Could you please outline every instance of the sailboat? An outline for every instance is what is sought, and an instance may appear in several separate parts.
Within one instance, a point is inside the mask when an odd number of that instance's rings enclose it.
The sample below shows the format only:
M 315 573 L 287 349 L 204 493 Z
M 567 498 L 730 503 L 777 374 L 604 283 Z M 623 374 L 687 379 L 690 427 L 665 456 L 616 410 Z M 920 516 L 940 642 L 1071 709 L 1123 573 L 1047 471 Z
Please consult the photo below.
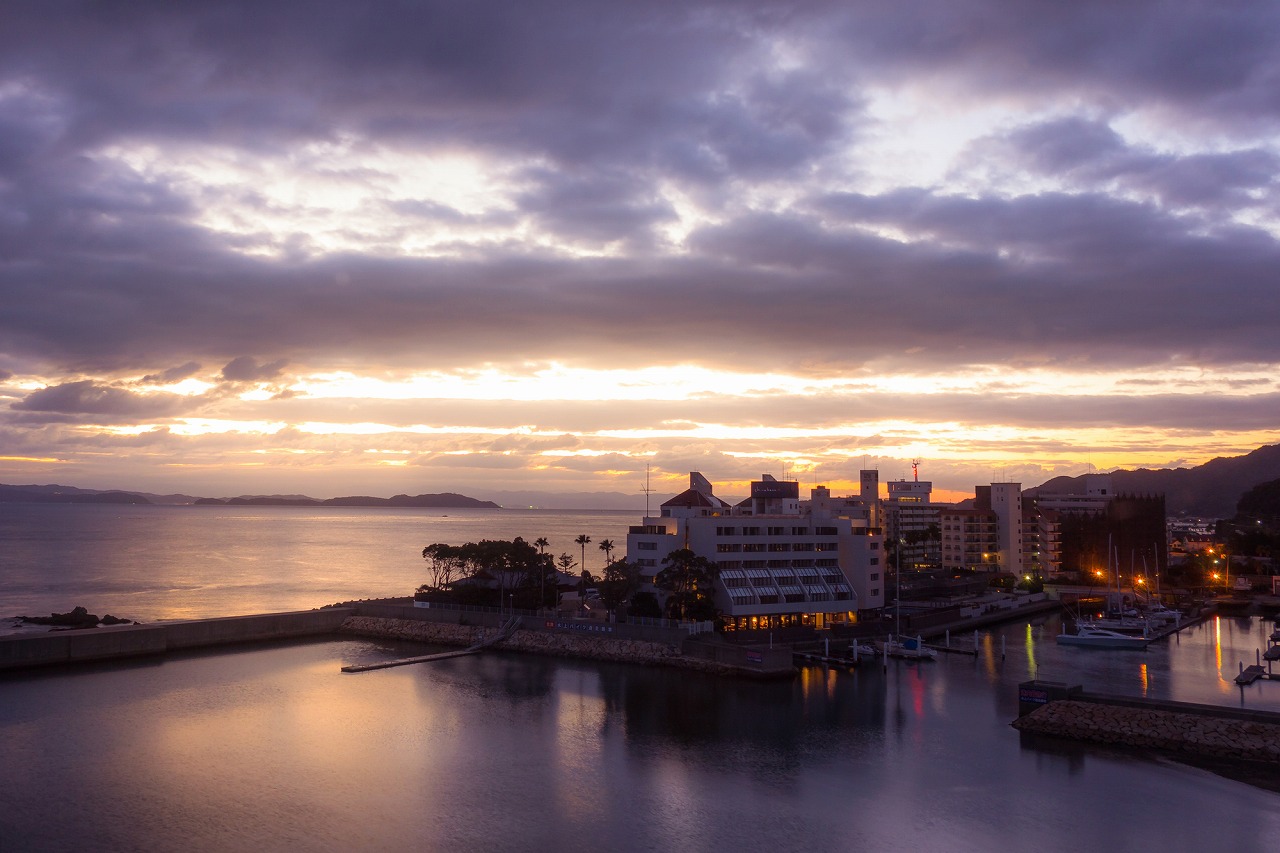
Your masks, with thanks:
M 921 637 L 902 637 L 900 631 L 901 602 L 900 553 L 899 549 L 895 549 L 895 556 L 897 564 L 895 572 L 895 633 L 883 641 L 876 644 L 877 650 L 891 657 L 913 660 L 932 660 L 937 658 L 937 651 L 925 646 Z
M 1114 600 L 1108 585 L 1108 612 L 1103 618 L 1088 620 L 1077 617 L 1075 634 L 1067 633 L 1065 624 L 1056 639 L 1058 644 L 1111 649 L 1144 649 L 1151 641 L 1148 635 L 1149 622 L 1137 615 L 1135 611 L 1126 614 L 1120 583 L 1118 554 L 1115 558 L 1116 589 Z M 1108 542 L 1108 565 L 1112 564 L 1112 550 L 1110 536 Z

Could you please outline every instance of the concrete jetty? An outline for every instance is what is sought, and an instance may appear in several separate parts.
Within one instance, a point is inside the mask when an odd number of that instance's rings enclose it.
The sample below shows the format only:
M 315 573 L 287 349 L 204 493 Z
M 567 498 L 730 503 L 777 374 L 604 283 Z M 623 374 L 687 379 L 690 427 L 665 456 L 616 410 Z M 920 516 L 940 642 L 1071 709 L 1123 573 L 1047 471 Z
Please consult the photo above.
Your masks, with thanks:
M 324 608 L 316 610 L 215 618 L 184 621 L 57 631 L 0 638 L 0 671 L 164 654 L 168 652 L 232 644 L 309 637 L 335 633 L 352 612 L 350 608 Z
M 1069 687 L 1060 683 L 1032 681 L 1019 685 L 1020 717 L 1011 724 L 1021 732 L 1048 735 L 1116 746 L 1152 749 L 1190 757 L 1259 762 L 1280 765 L 1280 713 L 1199 704 L 1085 693 L 1080 687 Z

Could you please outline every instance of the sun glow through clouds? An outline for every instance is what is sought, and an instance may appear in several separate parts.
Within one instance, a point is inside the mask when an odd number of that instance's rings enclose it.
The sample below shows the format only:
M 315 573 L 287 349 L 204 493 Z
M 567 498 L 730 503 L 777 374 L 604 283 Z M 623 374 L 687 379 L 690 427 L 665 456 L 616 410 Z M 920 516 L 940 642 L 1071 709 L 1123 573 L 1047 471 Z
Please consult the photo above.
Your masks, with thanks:
M 301 239 L 313 252 L 367 251 L 373 246 L 385 253 L 416 256 L 455 255 L 461 245 L 484 243 L 508 238 L 515 206 L 513 198 L 528 182 L 518 176 L 529 164 L 488 162 L 473 154 L 398 149 L 349 136 L 337 142 L 316 142 L 271 158 L 259 152 L 250 158 L 238 150 L 208 145 L 115 144 L 102 149 L 94 155 L 104 163 L 118 165 L 150 181 L 166 183 L 176 191 L 188 195 L 198 213 L 196 224 L 241 238 L 242 250 L 250 254 L 275 255 L 296 249 Z M 493 225 L 486 218 L 497 215 Z

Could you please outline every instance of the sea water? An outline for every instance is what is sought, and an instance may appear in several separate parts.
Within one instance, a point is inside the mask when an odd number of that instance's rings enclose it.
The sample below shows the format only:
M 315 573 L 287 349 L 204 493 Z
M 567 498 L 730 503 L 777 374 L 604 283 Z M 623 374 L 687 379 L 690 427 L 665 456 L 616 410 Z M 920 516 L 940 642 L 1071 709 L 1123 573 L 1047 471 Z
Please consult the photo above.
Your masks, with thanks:
M 93 613 L 147 622 L 308 609 L 344 600 L 410 595 L 430 577 L 421 550 L 432 543 L 462 544 L 485 539 L 547 538 L 551 555 L 570 555 L 578 572 L 583 565 L 584 549 L 574 541 L 581 534 L 592 538 L 585 551 L 585 567 L 599 575 L 606 560 L 597 545 L 606 538 L 615 544 L 614 559 L 625 555 L 627 527 L 638 522 L 640 514 L 614 511 L 254 507 L 0 504 L 0 617 L 65 612 L 80 604 Z
M 4 850 L 798 850 L 1271 850 L 1280 828 L 1280 794 L 1153 755 L 1020 736 L 1013 728 L 1018 683 L 1032 677 L 1080 683 L 1088 690 L 1280 710 L 1280 681 L 1237 688 L 1231 678 L 1271 630 L 1259 619 L 1218 617 L 1138 652 L 1058 647 L 1056 615 L 980 631 L 976 656 L 942 655 L 934 663 L 874 662 L 853 671 L 807 667 L 793 680 L 765 683 L 672 670 L 493 653 L 359 674 L 341 673 L 340 667 L 422 652 L 419 645 L 360 639 L 289 643 L 0 676 L 0 848 Z M 420 582 L 422 544 L 546 534 L 556 552 L 569 551 L 577 534 L 621 540 L 631 516 L 605 517 L 589 530 L 582 515 L 549 516 L 514 534 L 495 521 L 464 519 L 447 535 L 408 514 L 240 509 L 201 516 L 192 508 L 41 508 L 26 533 L 7 516 L 2 588 L 16 575 L 27 601 L 62 609 L 67 598 L 113 612 L 171 614 L 175 592 L 185 613 L 222 616 L 231 604 L 280 601 L 291 608 L 398 590 Z M 257 569 L 199 558 L 225 547 Z M 40 567 L 14 561 L 10 540 L 44 561 Z M 52 554 L 76 555 L 73 564 L 58 564 Z M 406 549 L 403 568 L 387 568 Z

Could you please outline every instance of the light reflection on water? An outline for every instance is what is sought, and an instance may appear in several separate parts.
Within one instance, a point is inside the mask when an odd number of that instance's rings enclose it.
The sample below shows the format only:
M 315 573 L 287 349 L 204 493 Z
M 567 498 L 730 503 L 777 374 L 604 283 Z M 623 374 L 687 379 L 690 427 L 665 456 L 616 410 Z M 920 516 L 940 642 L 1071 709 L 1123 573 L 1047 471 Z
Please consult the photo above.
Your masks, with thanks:
M 1018 682 L 1034 677 L 1080 684 L 1088 690 L 1280 710 L 1280 682 L 1235 687 L 1233 676 L 1267 641 L 1263 621 L 1219 617 L 1137 653 L 1059 647 L 1060 619 L 1053 615 L 977 633 L 978 656 L 942 655 L 937 662 L 872 664 L 851 672 L 808 668 L 793 682 L 756 683 L 684 672 L 492 654 L 356 675 L 340 674 L 341 665 L 421 653 L 422 646 L 365 640 L 294 644 L 0 679 L 0 848 L 20 850 L 777 850 L 1269 849 L 1280 826 L 1280 796 L 1180 765 L 1074 744 L 1024 742 L 1012 728 Z M 404 592 L 422 581 L 421 547 L 432 542 L 547 535 L 556 551 L 570 551 L 577 532 L 623 540 L 632 514 L 478 514 L 446 519 L 393 511 L 202 510 L 189 508 L 42 507 L 15 524 L 12 513 L 0 517 L 0 613 L 62 609 L 75 604 L 145 619 L 317 606 L 341 598 Z
M 548 538 L 552 554 L 569 553 L 577 563 L 583 553 L 572 540 L 581 533 L 593 538 L 586 550 L 587 567 L 598 573 L 604 560 L 596 544 L 607 538 L 624 549 L 627 529 L 639 515 L 615 512 L 511 510 L 148 506 L 5 504 L 0 512 L 0 617 L 64 612 L 79 604 L 96 613 L 143 621 L 198 618 L 307 609 L 349 599 L 409 595 L 428 577 L 421 549 L 437 541 L 457 544 L 484 539 Z
M 494 653 L 356 675 L 339 673 L 341 665 L 422 650 L 413 644 L 345 640 L 173 657 L 162 662 L 0 678 L 1 833 L 13 849 L 353 849 L 616 850 L 800 849 L 959 850 L 1195 849 L 1262 850 L 1280 829 L 1280 796 L 1187 767 L 1079 745 L 1025 745 L 1009 724 L 1016 714 L 1016 686 L 1031 662 L 1012 650 L 995 668 L 968 656 L 944 655 L 933 664 L 877 663 L 851 672 L 808 668 L 795 681 L 762 683 L 667 670 Z M 1213 628 L 1206 624 L 1203 638 L 1185 637 L 1181 648 L 1199 656 Z M 1155 662 L 1138 660 L 1132 666 L 1152 673 L 1151 692 L 1162 688 Z M 1087 673 L 1111 667 L 1115 656 L 1085 658 Z M 1055 649 L 1036 643 L 1040 657 L 1055 657 Z M 1026 624 L 1004 629 L 1022 638 Z

